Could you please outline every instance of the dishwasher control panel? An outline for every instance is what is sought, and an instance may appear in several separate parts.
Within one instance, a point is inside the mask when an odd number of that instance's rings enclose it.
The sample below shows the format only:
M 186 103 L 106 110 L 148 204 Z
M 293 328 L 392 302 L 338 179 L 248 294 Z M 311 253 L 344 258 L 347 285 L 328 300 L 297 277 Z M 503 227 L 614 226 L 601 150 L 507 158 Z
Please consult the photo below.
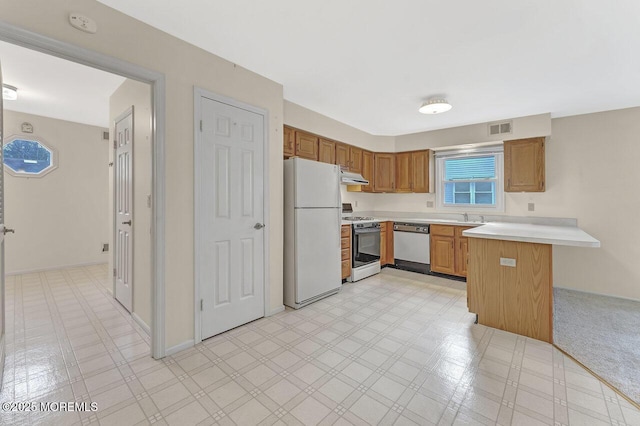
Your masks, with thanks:
M 395 222 L 394 227 L 394 231 L 403 232 L 421 233 L 425 234 L 429 234 L 429 224 L 408 223 L 400 222 Z

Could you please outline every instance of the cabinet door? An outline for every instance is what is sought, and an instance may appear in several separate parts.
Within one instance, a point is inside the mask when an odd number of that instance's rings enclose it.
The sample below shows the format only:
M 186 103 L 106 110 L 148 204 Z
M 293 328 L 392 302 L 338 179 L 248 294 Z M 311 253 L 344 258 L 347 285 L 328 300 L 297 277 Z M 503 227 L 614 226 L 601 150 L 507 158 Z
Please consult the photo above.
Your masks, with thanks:
M 430 254 L 431 258 L 431 270 L 435 272 L 453 275 L 455 272 L 455 257 L 454 242 L 455 238 L 451 236 L 431 235 L 431 236 Z
M 394 250 L 394 243 L 393 222 L 387 222 L 387 226 L 386 251 L 386 264 L 395 265 Z M 381 243 L 382 246 L 382 240 Z
M 417 193 L 429 193 L 429 168 L 430 150 L 424 150 L 411 153 L 412 177 L 412 192 Z
M 350 153 L 349 146 L 345 144 L 340 143 L 336 143 L 335 152 L 335 164 L 340 166 L 342 170 L 349 170 Z
M 395 155 L 390 153 L 374 153 L 374 174 L 375 172 L 374 188 L 376 192 L 392 192 L 395 188 Z
M 283 135 L 283 153 L 286 158 L 290 157 L 295 155 L 295 130 L 289 127 L 284 126 Z
M 466 277 L 468 268 L 468 237 L 463 236 L 462 232 L 468 229 L 470 229 L 473 227 L 455 226 L 455 275 Z
M 374 157 L 372 152 L 366 151 L 362 151 L 362 170 L 361 174 L 368 182 L 369 180 L 369 185 L 364 185 L 361 187 L 363 192 L 373 192 L 374 188 Z
M 412 186 L 412 169 L 411 152 L 404 152 L 402 153 L 395 153 L 395 192 L 411 192 Z
M 380 260 L 381 266 L 383 266 L 387 264 L 387 237 L 388 233 L 386 230 L 384 231 L 381 230 L 380 235 Z
M 295 155 L 304 158 L 317 161 L 318 159 L 318 137 L 314 136 L 314 135 L 299 131 L 295 131 L 296 150 Z
M 335 142 L 320 138 L 319 142 L 318 155 L 318 161 L 330 164 L 335 164 Z
M 362 173 L 362 158 L 363 150 L 357 147 L 349 146 L 349 158 L 350 156 L 349 163 L 350 171 L 357 173 Z
M 545 192 L 545 138 L 543 137 L 525 139 L 508 141 L 504 141 L 504 158 L 505 192 Z

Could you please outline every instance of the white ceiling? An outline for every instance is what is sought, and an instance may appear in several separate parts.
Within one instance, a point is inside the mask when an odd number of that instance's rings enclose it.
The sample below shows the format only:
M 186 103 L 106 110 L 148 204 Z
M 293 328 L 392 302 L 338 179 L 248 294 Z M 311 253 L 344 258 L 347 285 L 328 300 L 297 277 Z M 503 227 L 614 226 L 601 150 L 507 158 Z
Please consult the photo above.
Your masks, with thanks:
M 4 101 L 5 109 L 103 127 L 109 127 L 109 98 L 126 78 L 4 42 L 0 42 L 0 60 L 2 64 L 3 83 L 18 87 L 18 99 L 14 101 Z
M 549 112 L 555 117 L 628 107 L 640 105 L 640 2 L 636 0 L 618 0 L 604 3 L 600 0 L 491 0 L 487 1 L 467 0 L 452 1 L 434 0 L 306 0 L 194 0 L 172 1 L 144 0 L 98 0 L 103 3 L 284 85 L 285 99 L 373 134 L 394 135 Z M 424 116 L 416 111 L 424 99 L 443 94 L 454 106 L 450 112 L 435 116 Z

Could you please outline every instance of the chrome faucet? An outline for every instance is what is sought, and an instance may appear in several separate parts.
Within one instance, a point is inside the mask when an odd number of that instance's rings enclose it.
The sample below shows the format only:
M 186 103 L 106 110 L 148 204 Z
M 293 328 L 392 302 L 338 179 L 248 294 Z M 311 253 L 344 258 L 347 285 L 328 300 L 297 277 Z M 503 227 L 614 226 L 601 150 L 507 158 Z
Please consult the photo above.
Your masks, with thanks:
M 465 212 L 463 215 L 464 222 L 468 222 L 468 213 Z

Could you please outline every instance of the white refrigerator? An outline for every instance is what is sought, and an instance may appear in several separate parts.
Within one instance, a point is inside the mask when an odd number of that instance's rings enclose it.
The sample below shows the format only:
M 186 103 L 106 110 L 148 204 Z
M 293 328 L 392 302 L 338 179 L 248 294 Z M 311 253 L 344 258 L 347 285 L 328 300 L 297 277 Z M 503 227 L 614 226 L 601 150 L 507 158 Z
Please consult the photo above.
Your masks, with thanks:
M 342 286 L 341 273 L 341 242 L 340 238 L 341 216 L 340 171 L 339 166 L 298 158 L 284 160 L 284 305 L 297 309 L 322 298 L 338 292 Z

